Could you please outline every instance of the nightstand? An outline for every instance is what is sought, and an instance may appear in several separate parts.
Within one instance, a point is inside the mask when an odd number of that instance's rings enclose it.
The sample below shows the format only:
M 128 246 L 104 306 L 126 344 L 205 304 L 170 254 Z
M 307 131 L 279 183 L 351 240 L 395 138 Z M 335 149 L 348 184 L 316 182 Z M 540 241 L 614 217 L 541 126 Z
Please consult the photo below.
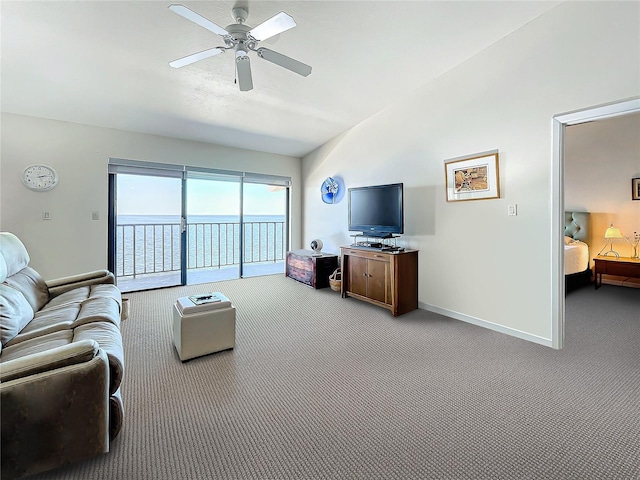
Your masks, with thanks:
M 625 257 L 608 257 L 600 256 L 595 258 L 594 257 L 595 267 L 595 289 L 599 288 L 602 284 L 602 276 L 603 274 L 627 277 L 640 278 L 640 259 Z

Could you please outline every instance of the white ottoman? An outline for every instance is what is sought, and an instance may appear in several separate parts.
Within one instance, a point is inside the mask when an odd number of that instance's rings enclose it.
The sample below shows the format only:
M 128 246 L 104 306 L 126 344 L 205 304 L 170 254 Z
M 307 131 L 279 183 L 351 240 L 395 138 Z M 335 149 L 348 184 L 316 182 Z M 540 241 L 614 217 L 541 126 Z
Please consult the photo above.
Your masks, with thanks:
M 179 298 L 174 306 L 173 313 L 173 333 L 174 341 L 180 360 L 184 361 L 200 356 L 220 351 L 235 348 L 235 308 L 231 303 L 228 298 L 219 292 Z

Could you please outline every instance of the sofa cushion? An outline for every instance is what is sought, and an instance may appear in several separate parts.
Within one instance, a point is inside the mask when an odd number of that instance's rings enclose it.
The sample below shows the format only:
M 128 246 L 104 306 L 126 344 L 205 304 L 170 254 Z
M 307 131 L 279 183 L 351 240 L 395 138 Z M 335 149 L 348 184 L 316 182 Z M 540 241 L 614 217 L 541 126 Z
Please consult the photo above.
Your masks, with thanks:
M 12 345 L 33 338 L 49 334 L 58 331 L 72 329 L 74 321 L 78 315 L 80 308 L 80 304 L 70 304 L 53 309 L 41 310 L 35 314 L 31 322 L 26 325 L 15 338 L 10 341 L 8 345 Z
M 4 346 L 20 332 L 32 319 L 34 315 L 33 309 L 21 292 L 5 284 L 0 284 L 0 334 L 2 347 Z
M 88 300 L 97 299 L 108 299 L 113 300 L 116 304 L 116 311 L 119 312 L 121 308 L 121 295 L 120 291 L 115 285 L 109 284 L 100 284 L 89 286 L 79 287 L 61 294 L 52 298 L 43 308 L 43 310 L 51 308 L 55 308 L 63 305 L 75 303 L 83 303 Z
M 118 303 L 112 298 L 89 298 L 81 304 L 81 309 L 73 323 L 73 328 L 76 328 L 81 325 L 94 322 L 107 321 L 120 328 L 120 308 Z
M 113 298 L 118 304 L 120 308 L 122 302 L 121 299 L 121 293 L 119 289 L 115 285 L 109 284 L 100 284 L 91 286 L 90 298 Z
M 40 310 L 49 300 L 49 293 L 46 283 L 39 273 L 30 267 L 26 267 L 15 274 L 8 276 L 4 283 L 20 291 L 29 303 L 34 311 Z
M 57 307 L 57 306 L 66 304 L 71 303 L 80 303 L 89 298 L 90 292 L 90 287 L 86 286 L 68 291 L 62 294 L 51 299 L 43 308 Z
M 73 330 L 63 330 L 31 339 L 15 344 L 3 348 L 0 360 L 2 362 L 18 358 L 37 353 L 45 352 L 53 348 L 56 348 L 71 343 L 73 339 Z
M 0 232 L 0 254 L 4 259 L 4 266 L 0 268 L 0 273 L 4 274 L 5 277 L 0 281 L 4 281 L 5 278 L 13 275 L 23 269 L 29 264 L 30 258 L 28 253 L 23 243 L 14 234 L 7 232 Z
M 109 322 L 120 328 L 119 306 L 113 298 L 90 298 L 82 302 L 76 303 L 67 303 L 52 306 L 48 304 L 41 310 L 35 313 L 33 318 L 7 345 L 12 345 L 33 338 L 58 331 L 73 329 L 88 323 L 99 322 Z

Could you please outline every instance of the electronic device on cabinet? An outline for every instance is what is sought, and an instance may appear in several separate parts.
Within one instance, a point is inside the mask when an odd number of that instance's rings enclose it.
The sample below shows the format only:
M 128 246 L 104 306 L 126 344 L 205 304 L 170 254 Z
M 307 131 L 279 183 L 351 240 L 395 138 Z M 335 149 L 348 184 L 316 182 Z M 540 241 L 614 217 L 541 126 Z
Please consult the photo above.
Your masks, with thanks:
M 349 188 L 348 193 L 349 210 L 348 227 L 351 232 L 360 232 L 350 236 L 355 237 L 352 246 L 394 251 L 400 248 L 396 246 L 395 239 L 404 232 L 404 216 L 403 187 L 402 183 L 391 184 Z

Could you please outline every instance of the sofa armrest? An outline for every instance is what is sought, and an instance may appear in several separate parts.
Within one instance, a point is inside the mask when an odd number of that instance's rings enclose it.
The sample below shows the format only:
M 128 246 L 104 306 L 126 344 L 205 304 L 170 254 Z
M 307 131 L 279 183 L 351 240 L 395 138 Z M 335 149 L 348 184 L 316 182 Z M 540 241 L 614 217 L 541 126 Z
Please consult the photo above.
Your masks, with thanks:
M 60 367 L 47 370 L 40 368 L 27 369 L 23 359 L 10 360 L 0 365 L 5 374 L 5 366 L 12 367 L 19 363 L 24 364 L 14 371 L 31 372 L 29 376 L 19 376 L 0 384 L 0 400 L 2 405 L 1 426 L 1 475 L 3 480 L 17 479 L 88 458 L 109 451 L 109 368 L 106 353 L 99 349 L 89 361 L 80 361 L 94 350 L 94 345 L 86 341 L 82 354 L 80 349 L 73 354 L 63 347 L 56 349 L 61 356 L 50 365 L 56 364 Z M 38 353 L 32 357 L 41 357 Z
M 46 281 L 49 292 L 51 298 L 55 297 L 70 290 L 86 286 L 101 284 L 115 284 L 115 278 L 113 274 L 107 270 L 99 270 L 70 276 L 68 276 Z
M 87 362 L 91 360 L 98 355 L 99 349 L 99 344 L 95 341 L 89 339 L 71 343 L 63 346 L 11 360 L 6 361 L 0 364 L 0 382 L 3 383 L 48 371 L 57 369 L 71 365 Z

